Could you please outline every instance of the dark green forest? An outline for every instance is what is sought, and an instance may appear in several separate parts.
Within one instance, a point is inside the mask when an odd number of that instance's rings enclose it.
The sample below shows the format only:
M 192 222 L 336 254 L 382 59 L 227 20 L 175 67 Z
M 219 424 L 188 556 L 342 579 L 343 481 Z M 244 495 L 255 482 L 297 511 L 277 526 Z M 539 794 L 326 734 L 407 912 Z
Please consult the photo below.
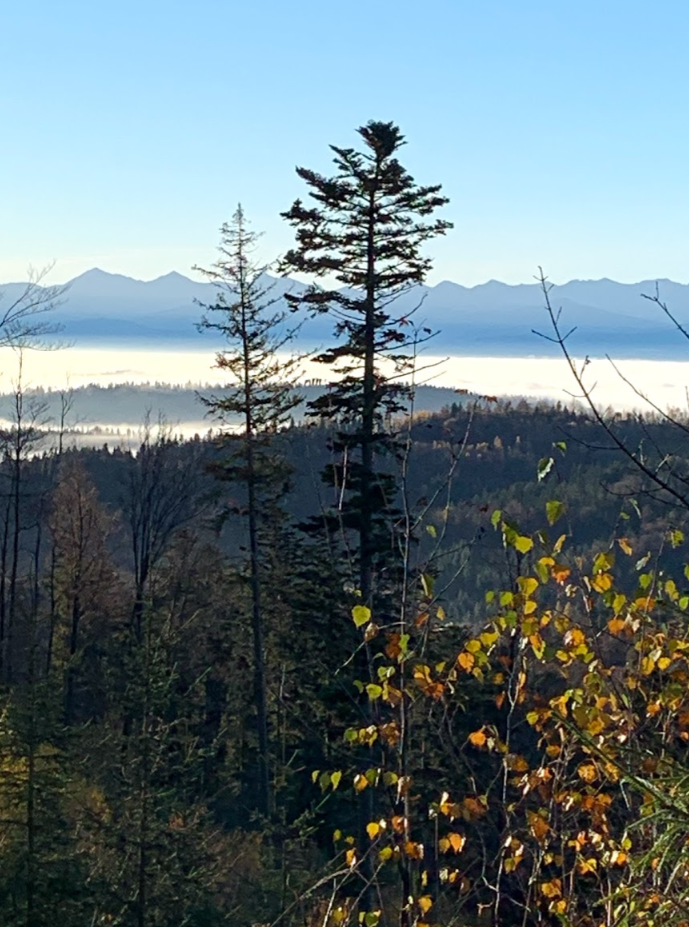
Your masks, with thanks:
M 227 347 L 215 357 L 224 382 L 197 400 L 220 434 L 182 442 L 163 426 L 144 425 L 137 448 L 70 448 L 67 441 L 46 441 L 36 395 L 14 394 L 0 450 L 0 924 L 30 927 L 218 927 L 222 925 L 503 927 L 689 924 L 689 667 L 687 531 L 689 419 L 660 410 L 628 415 L 598 410 L 570 353 L 544 278 L 544 322 L 582 399 L 569 407 L 455 393 L 439 411 L 422 409 L 423 349 L 435 333 L 394 312 L 395 298 L 427 277 L 429 242 L 450 231 L 440 186 L 419 186 L 397 159 L 404 140 L 394 123 L 371 122 L 359 129 L 362 150 L 333 147 L 333 177 L 298 168 L 305 194 L 284 213 L 295 241 L 278 268 L 316 281 L 282 308 L 274 303 L 255 255 L 257 237 L 240 207 L 222 230 L 217 264 L 201 272 L 217 286 L 217 302 L 199 308 L 199 326 L 223 335 Z M 334 340 L 320 355 L 325 388 L 303 395 L 296 359 L 284 361 L 290 312 L 331 317 Z M 31 298 L 11 312 L 5 341 L 28 345 L 44 332 Z

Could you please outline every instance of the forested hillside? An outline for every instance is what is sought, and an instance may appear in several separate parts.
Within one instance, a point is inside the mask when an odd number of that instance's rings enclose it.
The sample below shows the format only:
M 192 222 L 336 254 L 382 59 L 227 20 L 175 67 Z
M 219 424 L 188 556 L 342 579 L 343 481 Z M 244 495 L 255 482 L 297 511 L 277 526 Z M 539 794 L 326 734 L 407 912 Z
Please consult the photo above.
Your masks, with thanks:
M 321 927 L 505 927 L 689 924 L 689 802 L 689 578 L 685 538 L 689 508 L 688 417 L 658 409 L 647 417 L 601 412 L 569 351 L 544 277 L 540 283 L 555 345 L 583 401 L 575 407 L 517 404 L 458 391 L 440 412 L 419 409 L 424 345 L 434 334 L 410 312 L 395 314 L 396 299 L 422 283 L 430 267 L 425 246 L 449 230 L 440 186 L 419 186 L 397 159 L 405 139 L 393 123 L 372 122 L 358 129 L 362 150 L 333 147 L 334 176 L 298 168 L 306 193 L 283 214 L 295 237 L 279 268 L 315 280 L 277 305 L 254 258 L 257 237 L 240 207 L 222 228 L 217 264 L 201 271 L 217 296 L 199 309 L 199 326 L 223 341 L 216 360 L 223 386 L 199 398 L 218 434 L 183 442 L 148 424 L 136 448 L 69 449 L 64 404 L 49 451 L 40 414 L 18 387 L 0 442 L 0 924 L 30 927 L 208 927 L 258 925 Z M 289 337 L 290 311 L 329 322 L 333 341 L 318 357 L 325 387 L 303 399 Z M 45 332 L 30 295 L 10 310 L 6 341 L 20 347 Z
M 5 695 L 2 799 L 5 815 L 1 885 L 5 923 L 20 922 L 29 899 L 46 924 L 59 904 L 63 924 L 82 924 L 96 912 L 117 912 L 121 923 L 136 923 L 132 902 L 145 890 L 152 923 L 205 924 L 271 922 L 282 912 L 289 923 L 316 916 L 332 891 L 332 880 L 315 887 L 335 865 L 338 908 L 349 911 L 361 882 L 345 878 L 362 812 L 350 791 L 352 776 L 382 789 L 373 806 L 379 822 L 400 779 L 387 767 L 395 751 L 395 697 L 378 719 L 379 738 L 359 727 L 362 708 L 353 697 L 362 668 L 353 661 L 363 641 L 347 564 L 312 531 L 326 504 L 318 474 L 332 456 L 332 430 L 322 425 L 288 429 L 273 439 L 290 466 L 260 546 L 266 601 L 265 675 L 274 809 L 257 812 L 258 742 L 252 684 L 252 624 L 247 582 L 246 496 L 240 485 L 219 488 L 208 468 L 228 451 L 204 440 L 181 443 L 153 433 L 135 453 L 89 449 L 42 455 L 15 430 L 2 471 L 2 512 L 0 646 Z M 514 609 L 514 589 L 532 588 L 554 543 L 563 547 L 543 586 L 543 616 L 550 614 L 564 591 L 577 611 L 577 594 L 563 580 L 619 557 L 615 582 L 630 590 L 657 562 L 683 585 L 682 515 L 650 505 L 628 463 L 600 448 L 604 435 L 585 415 L 564 409 L 478 402 L 412 420 L 407 493 L 422 520 L 412 531 L 413 629 L 407 633 L 415 732 L 408 760 L 415 773 L 413 846 L 424 843 L 433 868 L 422 886 L 422 906 L 433 900 L 444 917 L 492 903 L 480 873 L 501 858 L 497 838 L 505 827 L 503 788 L 509 788 L 514 816 L 530 831 L 553 799 L 526 786 L 537 776 L 565 775 L 549 741 L 542 759 L 531 716 L 548 693 L 559 695 L 581 678 L 578 649 L 522 653 L 524 695 L 506 704 L 515 632 L 498 637 L 500 621 L 529 622 L 531 598 Z M 610 768 L 601 782 L 593 753 L 590 784 L 583 781 L 560 828 L 573 835 L 603 826 L 602 804 L 593 817 L 580 806 L 615 795 L 618 774 Z M 613 635 L 599 616 L 595 637 L 622 673 L 634 618 L 625 618 Z M 673 426 L 631 418 L 620 422 L 625 441 L 672 440 Z M 391 615 L 375 618 L 383 653 L 394 669 L 405 645 Z M 368 826 L 377 860 L 387 860 L 400 840 L 393 823 L 391 833 Z M 496 525 L 496 508 L 535 546 L 520 554 Z M 375 875 L 384 904 L 394 904 L 396 875 L 383 869 Z M 525 891 L 519 868 L 502 882 L 506 905 Z M 536 864 L 549 874 L 538 838 L 521 865 L 529 879 Z M 592 858 L 571 850 L 567 866 L 625 852 L 592 844 Z M 600 890 L 596 869 L 576 877 L 588 895 Z M 486 649 L 482 676 L 457 668 Z M 620 842 L 633 819 L 624 812 L 613 831 Z M 425 799 L 447 809 L 429 820 L 420 805 Z M 547 524 L 553 499 L 563 503 L 557 526 Z M 382 700 L 383 686 L 364 680 L 367 691 Z M 513 729 L 510 753 L 505 754 L 505 723 Z M 503 783 L 498 772 L 507 760 L 514 770 Z M 551 456 L 555 463 L 545 479 L 537 476 Z M 412 856 L 416 869 L 425 872 L 430 861 Z

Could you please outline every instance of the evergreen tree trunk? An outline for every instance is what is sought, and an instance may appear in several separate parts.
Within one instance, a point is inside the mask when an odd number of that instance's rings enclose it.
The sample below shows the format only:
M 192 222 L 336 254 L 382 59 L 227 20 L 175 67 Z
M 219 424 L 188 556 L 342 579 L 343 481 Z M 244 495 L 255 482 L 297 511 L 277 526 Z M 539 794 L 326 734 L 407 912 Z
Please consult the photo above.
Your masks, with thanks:
M 264 628 L 261 599 L 260 558 L 258 530 L 258 512 L 257 508 L 253 426 L 251 411 L 250 376 L 248 350 L 245 339 L 245 412 L 248 509 L 248 519 L 252 612 L 253 651 L 254 661 L 254 695 L 256 704 L 259 752 L 259 810 L 265 815 L 269 815 L 273 812 L 270 778 L 270 769 L 268 715 L 266 691 Z
M 366 248 L 367 254 L 364 335 L 364 359 L 361 434 L 361 462 L 360 561 L 360 584 L 362 600 L 367 606 L 372 607 L 373 562 L 374 550 L 372 534 L 373 528 L 371 494 L 374 466 L 374 452 L 373 448 L 376 404 L 375 399 L 375 366 L 376 344 L 375 309 L 375 196 L 373 189 L 369 195 L 367 242 Z
M 263 602 L 261 550 L 262 521 L 269 509 L 273 518 L 279 513 L 274 501 L 280 487 L 285 487 L 287 471 L 281 459 L 270 447 L 272 436 L 287 421 L 300 400 L 293 392 L 291 378 L 294 362 L 284 362 L 275 356 L 290 335 L 276 338 L 276 329 L 284 319 L 284 314 L 267 312 L 276 300 L 266 297 L 271 287 L 264 282 L 266 269 L 255 264 L 250 257 L 258 236 L 249 230 L 240 205 L 231 223 L 222 226 L 221 258 L 211 270 L 195 268 L 219 288 L 216 304 L 202 307 L 208 311 L 199 327 L 218 331 L 228 341 L 229 349 L 216 355 L 216 366 L 230 374 L 231 382 L 226 395 L 208 400 L 205 404 L 224 422 L 227 416 L 238 417 L 244 431 L 235 442 L 221 434 L 219 440 L 232 449 L 229 457 L 211 469 L 219 479 L 238 484 L 247 493 L 248 563 L 253 665 L 253 690 L 256 719 L 258 780 L 256 808 L 262 815 L 273 818 L 275 807 L 271 770 L 271 748 L 266 657 L 267 630 Z

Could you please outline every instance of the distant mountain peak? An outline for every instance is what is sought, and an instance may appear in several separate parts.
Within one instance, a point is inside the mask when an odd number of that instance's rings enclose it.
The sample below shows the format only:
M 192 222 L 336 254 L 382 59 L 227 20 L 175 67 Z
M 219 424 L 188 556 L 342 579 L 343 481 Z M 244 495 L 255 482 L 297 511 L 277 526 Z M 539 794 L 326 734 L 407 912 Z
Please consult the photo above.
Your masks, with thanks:
M 176 282 L 193 282 L 190 278 L 174 270 L 173 270 L 150 281 L 152 283 L 158 283 L 164 281 L 173 283 Z
M 98 267 L 94 267 L 73 278 L 74 280 L 95 279 L 105 279 L 122 276 L 122 275 L 106 271 Z

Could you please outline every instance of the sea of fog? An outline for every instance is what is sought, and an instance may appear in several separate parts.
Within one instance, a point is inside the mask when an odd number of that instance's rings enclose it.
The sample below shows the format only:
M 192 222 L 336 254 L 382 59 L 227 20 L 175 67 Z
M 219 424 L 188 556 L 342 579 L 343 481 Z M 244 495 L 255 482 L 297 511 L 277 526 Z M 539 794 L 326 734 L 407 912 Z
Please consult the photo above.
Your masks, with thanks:
M 154 383 L 197 386 L 222 382 L 220 371 L 214 368 L 212 352 L 71 347 L 55 351 L 24 351 L 22 361 L 22 380 L 24 387 L 75 388 L 89 384 Z M 552 399 L 570 403 L 577 394 L 576 385 L 563 359 L 531 357 L 441 357 L 428 355 L 422 358 L 418 381 L 480 394 Z M 660 409 L 687 408 L 687 389 L 689 385 L 689 361 L 625 360 L 617 362 L 617 372 L 607 359 L 593 359 L 586 366 L 586 381 L 599 405 L 622 410 L 648 408 L 641 397 L 624 381 L 623 376 Z M 3 348 L 0 352 L 0 393 L 12 390 L 16 384 L 19 368 L 17 354 L 11 350 Z M 304 379 L 324 379 L 328 369 L 309 361 L 302 364 Z

